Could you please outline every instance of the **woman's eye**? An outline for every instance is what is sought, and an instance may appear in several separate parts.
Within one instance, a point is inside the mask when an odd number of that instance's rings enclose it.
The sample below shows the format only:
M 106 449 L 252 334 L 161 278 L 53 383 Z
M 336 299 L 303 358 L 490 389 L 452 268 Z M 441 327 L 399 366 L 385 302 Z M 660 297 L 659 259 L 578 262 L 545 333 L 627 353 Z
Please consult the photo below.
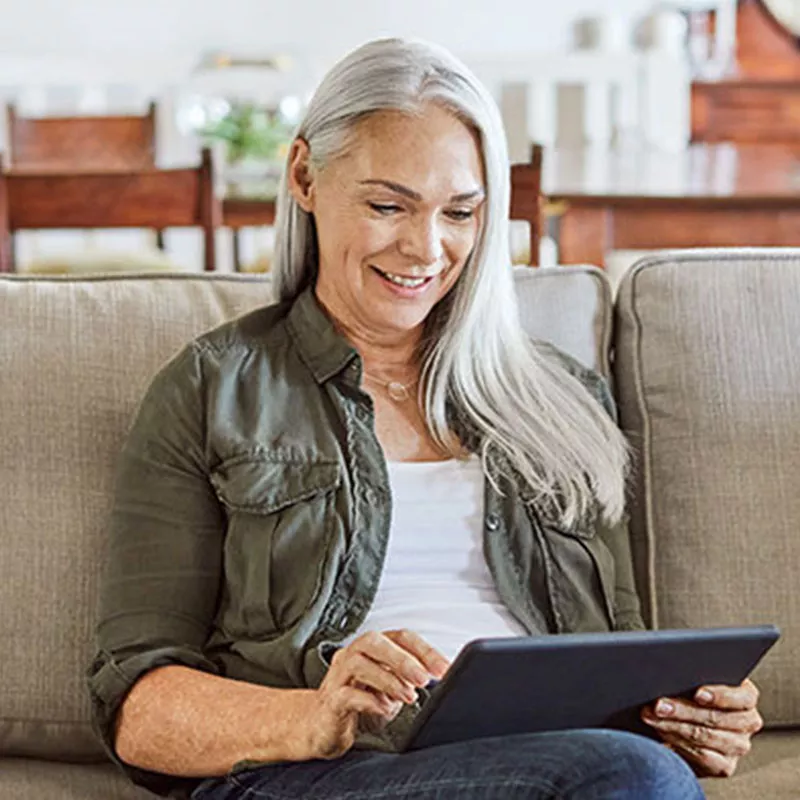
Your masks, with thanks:
M 474 209 L 454 209 L 447 212 L 448 215 L 453 219 L 457 221 L 465 221 L 472 218 L 474 214 Z
M 395 204 L 391 204 L 369 203 L 369 205 L 374 211 L 387 216 L 402 211 L 401 207 Z

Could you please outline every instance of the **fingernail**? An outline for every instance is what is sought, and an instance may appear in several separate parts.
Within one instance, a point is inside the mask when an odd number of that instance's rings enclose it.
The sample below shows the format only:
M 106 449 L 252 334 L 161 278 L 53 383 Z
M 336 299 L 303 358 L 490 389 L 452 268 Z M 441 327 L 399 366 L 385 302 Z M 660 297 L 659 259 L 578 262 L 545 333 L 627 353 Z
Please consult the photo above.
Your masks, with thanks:
M 670 702 L 666 700 L 662 699 L 657 702 L 655 709 L 657 715 L 663 717 L 670 716 L 674 711 L 674 705 Z
M 705 689 L 700 689 L 696 694 L 696 700 L 701 703 L 707 704 L 713 702 L 713 694 L 709 690 Z

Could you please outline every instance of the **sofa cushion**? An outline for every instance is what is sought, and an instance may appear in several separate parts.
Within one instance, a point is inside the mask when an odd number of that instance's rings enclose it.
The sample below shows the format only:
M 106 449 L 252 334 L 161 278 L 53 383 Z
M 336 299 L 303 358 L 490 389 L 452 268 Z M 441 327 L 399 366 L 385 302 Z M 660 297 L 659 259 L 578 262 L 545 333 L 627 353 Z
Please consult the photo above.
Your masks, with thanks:
M 769 724 L 800 724 L 800 593 L 795 591 L 800 552 L 800 327 L 800 250 L 691 251 L 648 258 L 634 266 L 619 288 L 615 342 L 615 372 L 621 419 L 635 450 L 635 488 L 631 511 L 631 536 L 645 617 L 661 629 L 772 622 L 782 627 L 783 637 L 755 673 L 762 692 L 762 709 Z
M 593 267 L 556 267 L 533 269 L 522 266 L 514 268 L 520 311 L 521 324 L 534 338 L 545 339 L 579 360 L 585 365 L 608 377 L 609 371 L 608 355 L 613 323 L 612 315 L 613 307 L 610 285 L 603 272 Z
M 732 779 L 706 779 L 702 781 L 708 800 L 753 800 L 758 797 L 767 800 L 796 800 L 800 794 L 800 730 L 776 731 L 763 732 L 754 738 L 752 752 L 740 762 L 738 769 Z
M 233 316 L 271 300 L 270 284 L 259 278 L 184 276 L 148 278 L 45 279 L 11 278 L 0 279 L 0 373 L 3 377 L 0 399 L 0 484 L 3 488 L 0 516 L 0 634 L 5 647 L 0 662 L 0 754 L 83 759 L 104 756 L 90 728 L 84 673 L 91 655 L 95 607 L 101 571 L 105 527 L 110 508 L 115 459 L 136 405 L 156 369 L 189 338 Z
M 5 647 L 0 662 L 0 755 L 82 760 L 104 758 L 92 732 L 84 673 L 93 652 L 92 637 L 116 457 L 138 402 L 155 371 L 189 339 L 223 321 L 271 300 L 270 284 L 258 277 L 208 275 L 150 276 L 135 277 L 55 278 L 7 277 L 0 279 L 0 369 L 3 390 L 0 398 L 0 478 L 4 497 L 0 507 L 0 635 Z M 516 272 L 526 326 L 534 336 L 548 338 L 591 366 L 605 367 L 604 345 L 609 336 L 608 288 L 598 271 L 586 269 L 541 271 L 525 269 Z
M 0 768 L 0 797 L 4 800 L 89 800 L 153 800 L 157 796 L 146 790 L 133 785 L 118 768 L 110 764 L 70 764 L 29 759 L 4 759 Z

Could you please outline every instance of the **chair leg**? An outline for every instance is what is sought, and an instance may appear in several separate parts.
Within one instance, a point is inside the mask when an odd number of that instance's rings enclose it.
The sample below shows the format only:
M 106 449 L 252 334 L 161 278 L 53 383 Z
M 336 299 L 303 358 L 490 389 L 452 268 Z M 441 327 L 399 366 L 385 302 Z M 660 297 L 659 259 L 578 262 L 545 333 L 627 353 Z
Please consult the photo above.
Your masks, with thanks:
M 12 255 L 13 241 L 13 234 L 7 232 L 5 236 L 0 236 L 0 273 L 9 273 L 14 272 L 14 267 Z
M 240 232 L 240 228 L 231 228 L 232 236 L 233 267 L 233 268 L 236 273 L 241 272 L 241 267 Z
M 17 270 L 17 244 L 16 237 L 12 232 L 9 236 L 9 242 L 8 247 L 10 272 L 15 273 Z

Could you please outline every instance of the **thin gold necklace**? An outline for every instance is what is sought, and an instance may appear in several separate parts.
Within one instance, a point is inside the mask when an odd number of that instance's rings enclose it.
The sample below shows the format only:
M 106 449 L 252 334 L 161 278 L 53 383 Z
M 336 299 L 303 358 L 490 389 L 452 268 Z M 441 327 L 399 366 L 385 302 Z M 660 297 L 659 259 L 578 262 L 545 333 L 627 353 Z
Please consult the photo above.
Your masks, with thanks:
M 405 384 L 395 380 L 386 380 L 372 375 L 365 371 L 363 374 L 364 378 L 369 380 L 385 389 L 389 398 L 396 402 L 404 402 L 410 399 L 411 395 L 409 390 L 419 383 L 417 378 L 412 382 Z

